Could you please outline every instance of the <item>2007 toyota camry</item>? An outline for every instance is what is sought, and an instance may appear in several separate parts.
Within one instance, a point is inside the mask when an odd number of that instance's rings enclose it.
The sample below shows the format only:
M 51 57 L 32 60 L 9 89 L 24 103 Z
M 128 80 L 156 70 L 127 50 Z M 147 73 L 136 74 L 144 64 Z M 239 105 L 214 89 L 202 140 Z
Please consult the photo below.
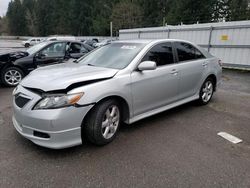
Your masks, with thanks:
M 97 145 L 105 145 L 114 139 L 122 122 L 130 124 L 144 118 L 191 101 L 197 100 L 201 104 L 207 104 L 211 99 L 220 79 L 222 70 L 220 60 L 210 54 L 203 49 L 187 41 L 167 40 L 118 41 L 100 48 L 74 62 L 40 68 L 30 73 L 13 91 L 13 102 L 14 108 L 13 123 L 17 131 L 22 135 L 37 144 L 45 147 L 57 149 L 69 147 L 81 144 L 84 138 Z

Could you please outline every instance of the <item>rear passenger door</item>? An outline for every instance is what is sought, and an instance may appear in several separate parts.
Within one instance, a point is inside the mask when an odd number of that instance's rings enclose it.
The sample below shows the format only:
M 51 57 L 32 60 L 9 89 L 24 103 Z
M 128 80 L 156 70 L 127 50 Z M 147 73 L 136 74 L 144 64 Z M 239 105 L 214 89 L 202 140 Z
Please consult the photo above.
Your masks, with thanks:
M 131 73 L 131 81 L 132 85 L 131 88 L 133 100 L 134 116 L 162 107 L 175 101 L 177 96 L 179 79 L 178 76 L 178 69 L 177 71 L 176 66 L 174 59 L 172 44 L 171 42 L 167 42 L 163 43 L 157 44 L 148 51 L 142 59 L 141 62 L 146 61 L 152 61 L 156 62 L 157 66 L 156 70 L 143 71 L 139 71 L 137 70 Z
M 182 42 L 175 42 L 174 45 L 176 49 L 177 58 L 178 62 L 178 67 L 180 80 L 179 95 L 178 99 L 183 99 L 194 95 L 199 91 L 201 82 L 204 74 L 206 73 L 207 69 L 207 64 L 205 56 L 195 47 L 192 45 L 188 43 Z

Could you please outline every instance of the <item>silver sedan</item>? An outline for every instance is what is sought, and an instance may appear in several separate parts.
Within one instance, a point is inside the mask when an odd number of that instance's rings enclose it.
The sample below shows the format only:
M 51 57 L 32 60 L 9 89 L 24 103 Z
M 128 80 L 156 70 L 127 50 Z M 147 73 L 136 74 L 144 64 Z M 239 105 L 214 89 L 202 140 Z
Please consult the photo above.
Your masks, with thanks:
M 86 139 L 97 145 L 104 145 L 112 141 L 116 135 L 122 122 L 130 124 L 147 117 L 194 100 L 203 105 L 209 103 L 220 81 L 222 69 L 220 60 L 201 48 L 187 41 L 167 40 L 160 40 L 118 41 L 97 49 L 78 60 L 74 62 L 40 68 L 30 73 L 13 91 L 13 104 L 14 108 L 13 123 L 17 131 L 26 138 L 37 144 L 45 147 L 57 149 L 75 146 L 81 144 Z

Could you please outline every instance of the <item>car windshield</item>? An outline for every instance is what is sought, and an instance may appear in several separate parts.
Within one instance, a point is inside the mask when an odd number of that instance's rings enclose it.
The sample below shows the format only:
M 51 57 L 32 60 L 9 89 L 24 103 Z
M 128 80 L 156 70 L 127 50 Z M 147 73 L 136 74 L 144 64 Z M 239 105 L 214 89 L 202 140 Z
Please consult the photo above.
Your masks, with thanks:
M 92 52 L 88 55 L 79 60 L 79 64 L 93 66 L 109 68 L 116 69 L 122 69 L 129 65 L 130 63 L 141 50 L 145 45 L 146 44 L 140 43 L 113 43 L 108 45 L 107 45 L 100 48 Z
M 47 42 L 43 42 L 41 43 L 40 43 L 26 50 L 27 51 L 29 55 L 33 54 L 37 52 L 48 44 Z

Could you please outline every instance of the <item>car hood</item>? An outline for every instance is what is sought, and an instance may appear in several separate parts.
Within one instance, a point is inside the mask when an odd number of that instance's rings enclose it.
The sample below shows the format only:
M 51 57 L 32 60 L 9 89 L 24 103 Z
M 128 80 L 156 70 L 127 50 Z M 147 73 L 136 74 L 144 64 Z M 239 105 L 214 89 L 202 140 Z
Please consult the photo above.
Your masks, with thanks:
M 26 51 L 14 50 L 7 50 L 7 51 L 0 53 L 0 56 L 8 55 L 9 57 L 17 59 L 28 56 L 28 53 Z
M 20 84 L 24 87 L 41 90 L 45 92 L 59 90 L 65 90 L 71 86 L 76 84 L 78 85 L 101 80 L 111 78 L 112 78 L 119 70 L 106 68 L 90 66 L 67 62 L 59 65 L 53 65 L 37 69 L 33 71 L 26 77 L 22 80 Z

